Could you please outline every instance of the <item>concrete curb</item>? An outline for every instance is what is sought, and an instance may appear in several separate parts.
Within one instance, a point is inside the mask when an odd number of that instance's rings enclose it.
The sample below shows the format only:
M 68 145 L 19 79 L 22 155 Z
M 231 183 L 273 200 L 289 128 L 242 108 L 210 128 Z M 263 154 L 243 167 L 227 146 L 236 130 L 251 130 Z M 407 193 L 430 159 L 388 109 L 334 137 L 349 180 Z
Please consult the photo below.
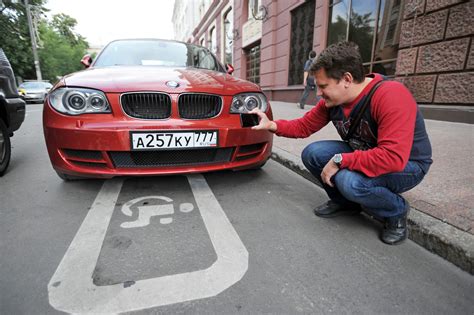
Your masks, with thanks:
M 474 235 L 470 234 L 430 216 L 412 207 L 408 221 L 409 229 L 409 238 L 426 249 L 438 255 L 462 269 L 474 275 Z M 271 158 L 276 161 L 319 186 L 321 185 L 304 166 L 300 158 L 286 151 L 274 146 L 272 150 L 272 154 Z

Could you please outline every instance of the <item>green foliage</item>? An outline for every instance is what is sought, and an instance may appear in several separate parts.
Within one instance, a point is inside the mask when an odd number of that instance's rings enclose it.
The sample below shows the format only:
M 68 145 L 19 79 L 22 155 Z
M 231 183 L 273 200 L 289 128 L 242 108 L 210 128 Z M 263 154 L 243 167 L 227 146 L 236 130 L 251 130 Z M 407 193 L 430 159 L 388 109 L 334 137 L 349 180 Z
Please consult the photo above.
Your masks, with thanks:
M 38 31 L 41 45 L 38 49 L 40 63 L 43 79 L 55 82 L 62 76 L 82 69 L 80 62 L 81 58 L 86 52 L 88 48 L 88 44 L 82 36 L 74 32 L 74 28 L 78 22 L 75 19 L 65 14 L 54 15 L 51 22 L 46 20 L 43 13 L 48 10 L 43 7 L 47 0 L 29 0 L 30 4 L 35 6 L 34 10 L 38 27 Z M 26 79 L 35 79 L 36 75 L 33 58 L 33 55 L 24 2 L 13 3 L 10 1 L 3 1 L 3 5 L 0 5 L 0 45 L 5 52 L 11 63 L 16 75 Z
M 42 68 L 43 77 L 51 82 L 55 82 L 63 75 L 77 71 L 83 68 L 80 62 L 81 59 L 86 53 L 88 46 L 87 42 L 80 37 L 75 37 L 75 43 L 71 43 L 71 38 L 60 34 L 53 29 L 50 25 L 43 23 L 40 27 L 40 32 L 43 43 L 43 47 L 39 52 Z
M 363 62 L 370 62 L 372 42 L 374 34 L 374 27 L 371 25 L 374 20 L 370 17 L 371 13 L 360 15 L 354 12 L 352 14 L 350 31 L 349 32 L 349 40 L 355 42 L 359 47 Z
M 0 25 L 1 29 L 0 34 L 0 44 L 8 58 L 14 70 L 15 75 L 26 78 L 35 78 L 35 72 L 32 52 L 25 7 L 22 3 L 13 3 L 10 1 L 4 1 L 2 6 L 0 6 Z M 41 1 L 30 1 L 33 3 L 37 3 L 41 5 Z
M 359 47 L 359 49 L 364 63 L 370 61 L 371 53 L 372 41 L 374 34 L 373 26 L 371 26 L 373 19 L 370 17 L 371 13 L 361 15 L 356 12 L 352 12 L 349 27 L 349 41 L 355 42 Z M 335 22 L 331 23 L 328 34 L 328 44 L 336 43 L 345 40 L 347 31 L 347 19 L 338 15 Z M 370 42 L 370 45 L 366 44 Z
M 52 22 L 50 24 L 54 29 L 56 31 L 63 37 L 72 45 L 77 44 L 78 42 L 78 37 L 73 31 L 73 30 L 77 23 L 77 20 L 65 14 L 61 13 L 62 14 L 57 14 L 53 16 Z
M 76 20 L 64 14 L 53 15 L 53 20 L 50 24 L 43 23 L 40 29 L 40 33 L 43 39 L 44 46 L 40 53 L 40 59 L 44 65 L 43 76 L 53 82 L 63 75 L 83 69 L 80 63 L 81 58 L 87 53 L 88 44 L 81 35 L 76 34 L 72 31 L 76 24 Z

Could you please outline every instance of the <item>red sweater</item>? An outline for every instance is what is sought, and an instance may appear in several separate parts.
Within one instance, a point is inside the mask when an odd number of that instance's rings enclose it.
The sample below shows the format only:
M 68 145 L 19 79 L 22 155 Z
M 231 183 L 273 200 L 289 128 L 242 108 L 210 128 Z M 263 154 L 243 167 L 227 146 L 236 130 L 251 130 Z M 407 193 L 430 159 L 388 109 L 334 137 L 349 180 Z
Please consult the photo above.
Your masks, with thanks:
M 385 81 L 377 90 L 372 97 L 371 106 L 371 115 L 378 127 L 377 147 L 366 151 L 357 150 L 351 153 L 344 153 L 341 168 L 347 168 L 354 171 L 359 171 L 370 177 L 374 177 L 389 173 L 403 171 L 409 159 L 414 137 L 415 122 L 417 111 L 417 105 L 412 95 L 404 85 L 395 81 Z M 294 138 L 305 138 L 318 131 L 330 122 L 328 110 L 322 98 L 316 106 L 302 117 L 294 120 L 277 120 L 277 135 Z M 361 98 L 368 93 L 374 84 L 383 78 L 379 75 L 371 75 L 375 78 L 370 82 L 353 102 L 341 105 L 345 116 L 348 117 L 351 111 Z

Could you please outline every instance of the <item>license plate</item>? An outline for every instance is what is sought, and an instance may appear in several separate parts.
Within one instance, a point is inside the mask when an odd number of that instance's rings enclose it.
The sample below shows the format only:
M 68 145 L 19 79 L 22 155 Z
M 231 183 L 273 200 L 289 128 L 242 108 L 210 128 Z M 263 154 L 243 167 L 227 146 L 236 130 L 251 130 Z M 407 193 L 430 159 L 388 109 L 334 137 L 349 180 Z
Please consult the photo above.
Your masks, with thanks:
M 189 131 L 185 132 L 131 132 L 132 150 L 150 150 L 169 149 L 190 148 L 194 148 L 217 147 L 218 139 L 217 131 Z

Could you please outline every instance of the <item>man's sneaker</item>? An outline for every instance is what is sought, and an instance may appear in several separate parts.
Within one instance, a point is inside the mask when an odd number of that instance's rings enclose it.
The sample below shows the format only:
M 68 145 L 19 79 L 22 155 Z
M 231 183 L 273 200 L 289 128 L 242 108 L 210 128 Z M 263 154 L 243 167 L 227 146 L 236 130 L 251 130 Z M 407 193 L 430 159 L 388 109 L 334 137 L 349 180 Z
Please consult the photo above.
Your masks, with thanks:
M 304 109 L 304 106 L 306 105 L 299 103 L 298 106 L 300 109 Z
M 325 218 L 330 218 L 339 216 L 344 215 L 355 215 L 360 213 L 362 209 L 361 209 L 360 205 L 344 206 L 336 203 L 331 200 L 324 204 L 319 206 L 313 210 L 314 214 L 317 216 Z
M 385 221 L 381 236 L 381 240 L 385 243 L 391 245 L 396 245 L 401 243 L 408 238 L 408 234 L 407 223 L 407 219 L 409 212 L 409 206 L 407 201 L 407 211 L 402 215 L 397 217 L 391 218 L 386 218 Z

